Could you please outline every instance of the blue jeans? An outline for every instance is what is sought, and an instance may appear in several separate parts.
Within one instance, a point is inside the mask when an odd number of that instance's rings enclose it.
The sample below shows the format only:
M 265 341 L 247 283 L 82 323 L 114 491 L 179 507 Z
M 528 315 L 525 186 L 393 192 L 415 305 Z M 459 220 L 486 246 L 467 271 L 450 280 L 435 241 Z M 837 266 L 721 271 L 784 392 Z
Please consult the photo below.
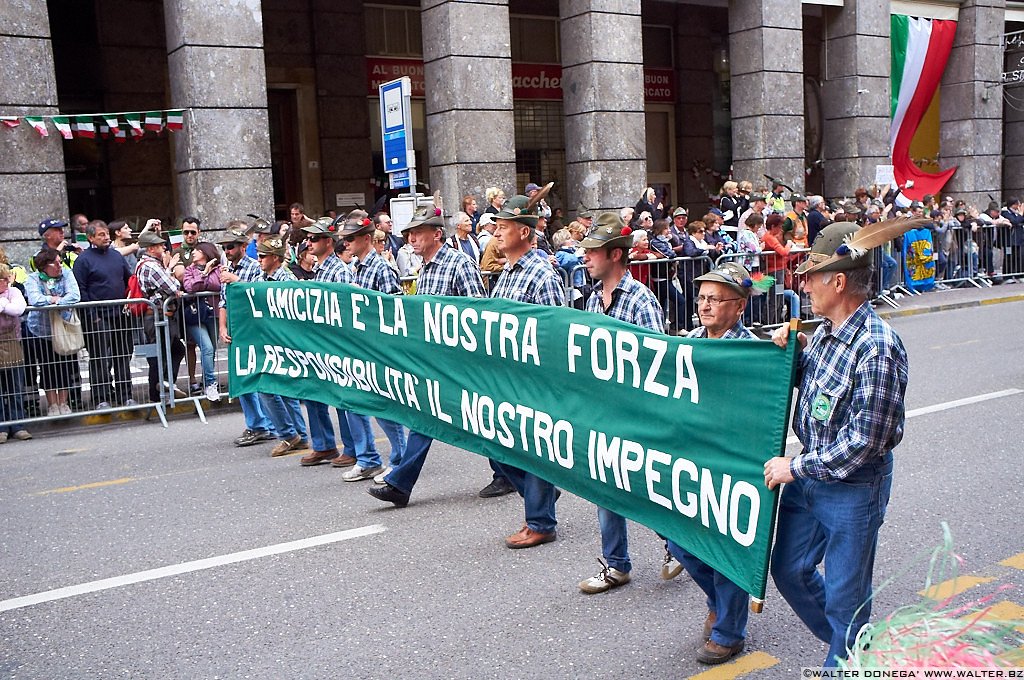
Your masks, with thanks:
M 506 464 L 498 463 L 499 470 L 512 484 L 524 499 L 526 524 L 532 530 L 539 533 L 550 533 L 554 531 L 557 524 L 555 513 L 555 503 L 556 489 L 554 485 L 532 474 Z
M 667 541 L 667 549 L 683 566 L 706 595 L 708 611 L 716 613 L 716 620 L 711 633 L 711 640 L 719 645 L 731 646 L 745 639 L 748 616 L 748 594 L 723 575 L 700 560 L 672 541 Z
M 388 439 L 391 447 L 389 458 L 389 465 L 393 467 L 399 465 L 403 459 L 407 444 L 407 436 L 404 428 L 400 423 L 377 417 L 376 421 Z
M 262 408 L 271 421 L 278 437 L 282 439 L 290 439 L 298 435 L 301 439 L 306 440 L 308 436 L 304 417 L 298 400 L 271 394 L 261 393 L 259 395 Z
M 598 506 L 598 516 L 601 534 L 602 546 L 602 554 L 608 566 L 623 572 L 631 572 L 631 563 L 628 552 L 628 541 L 626 519 L 622 516 Z
M 204 380 L 204 386 L 215 385 L 217 381 L 215 370 L 215 347 L 214 340 L 217 336 L 215 319 L 211 315 L 201 324 L 187 326 L 188 337 L 199 347 Z
M 25 415 L 23 395 L 24 385 L 24 366 L 19 365 L 13 367 L 0 369 L 0 420 L 7 421 L 14 421 L 7 425 L 0 427 L 0 432 L 6 432 L 11 435 L 16 431 L 23 429 L 23 425 L 15 421 L 24 421 Z
M 259 397 L 257 393 L 250 393 L 239 396 L 239 400 L 245 420 L 246 428 L 255 432 L 268 431 L 273 432 L 273 425 L 262 409 Z
M 882 255 L 882 263 L 881 267 L 882 271 L 882 282 L 884 289 L 890 289 L 895 283 L 895 276 L 897 265 L 896 260 L 888 254 L 884 253 Z
M 370 417 L 352 412 L 346 411 L 339 411 L 339 419 L 344 413 L 351 431 L 355 452 L 356 464 L 363 469 L 375 468 L 381 465 L 381 458 L 376 449 Z
M 411 494 L 420 474 L 428 452 L 433 441 L 431 437 L 410 430 L 403 456 L 398 464 L 392 463 L 393 469 L 384 479 L 391 486 L 406 494 Z
M 304 400 L 303 403 L 306 408 L 309 426 L 310 442 L 314 451 L 319 452 L 328 451 L 336 449 L 336 442 L 328 405 L 319 402 Z
M 815 636 L 830 645 L 824 667 L 836 667 L 838 659 L 844 659 L 857 634 L 870 618 L 873 568 L 878 535 L 889 499 L 892 480 L 892 456 L 891 452 L 873 462 L 867 463 L 842 482 L 824 482 L 812 479 L 798 479 L 786 485 L 781 497 L 771 572 L 777 588 L 795 612 Z M 825 570 L 824 579 L 817 569 L 823 559 Z

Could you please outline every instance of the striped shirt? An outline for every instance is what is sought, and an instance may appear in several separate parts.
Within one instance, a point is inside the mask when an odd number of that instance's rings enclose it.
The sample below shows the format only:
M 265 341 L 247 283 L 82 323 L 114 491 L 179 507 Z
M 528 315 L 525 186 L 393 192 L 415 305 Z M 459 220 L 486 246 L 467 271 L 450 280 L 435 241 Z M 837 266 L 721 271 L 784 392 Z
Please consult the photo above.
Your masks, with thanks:
M 371 290 L 394 295 L 402 293 L 397 274 L 391 267 L 375 250 L 371 249 L 365 257 L 358 260 L 355 265 L 354 281 L 355 285 Z
M 238 262 L 233 264 L 229 260 L 227 264 L 227 270 L 239 277 L 239 282 L 249 283 L 258 281 L 262 279 L 262 272 L 256 259 L 251 258 L 246 255 L 242 255 Z M 220 299 L 219 308 L 225 308 L 227 296 L 223 295 Z
M 464 253 L 442 244 L 430 261 L 423 264 L 416 283 L 416 293 L 424 295 L 460 296 L 479 298 L 486 297 L 478 265 Z
M 348 267 L 342 260 L 331 252 L 325 260 L 314 266 L 314 276 L 313 280 L 319 282 L 352 283 L 352 276 Z
M 664 314 L 661 306 L 656 297 L 650 289 L 635 279 L 627 270 L 623 277 L 612 292 L 612 301 L 610 307 L 604 308 L 603 297 L 603 281 L 595 282 L 591 295 L 587 300 L 586 311 L 605 314 L 628 323 L 659 332 L 664 332 Z
M 720 339 L 757 339 L 753 333 L 743 325 L 741 320 L 736 321 L 736 324 L 725 332 Z M 687 338 L 708 338 L 707 328 L 703 326 L 699 326 L 687 334 Z
M 535 304 L 554 306 L 563 306 L 565 302 L 565 294 L 561 279 L 544 253 L 535 249 L 530 249 L 514 263 L 506 263 L 491 291 L 491 298 L 500 298 Z
M 282 265 L 269 274 L 261 271 L 260 281 L 276 282 L 283 281 L 296 281 L 297 279 L 288 267 L 284 265 Z
M 843 480 L 863 465 L 888 453 L 902 440 L 905 420 L 904 398 L 908 380 L 908 362 L 905 348 L 895 331 L 878 317 L 868 302 L 864 302 L 842 325 L 835 329 L 827 319 L 819 326 L 799 359 L 800 385 L 793 430 L 803 445 L 803 451 L 791 460 L 790 467 L 794 476 L 829 481 Z

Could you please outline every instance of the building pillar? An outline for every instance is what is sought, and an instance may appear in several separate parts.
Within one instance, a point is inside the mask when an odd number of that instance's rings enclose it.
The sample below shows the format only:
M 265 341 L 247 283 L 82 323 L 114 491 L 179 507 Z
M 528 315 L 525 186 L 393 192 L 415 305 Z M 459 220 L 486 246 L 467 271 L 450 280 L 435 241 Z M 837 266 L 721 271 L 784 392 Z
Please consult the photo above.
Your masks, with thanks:
M 974 204 L 983 210 L 989 201 L 988 194 L 1000 198 L 1003 174 L 1002 154 L 1003 150 L 1003 108 L 1001 87 L 991 87 L 1000 81 L 1003 63 L 1001 41 L 1005 18 L 1005 0 L 964 0 L 959 11 L 958 23 L 953 45 L 941 85 L 940 166 L 944 168 L 956 165 L 958 169 L 942 191 Z
M 430 162 L 429 183 L 432 191 L 440 190 L 449 214 L 461 209 L 461 197 L 467 194 L 476 194 L 481 211 L 486 207 L 485 190 L 495 185 L 509 196 L 516 194 L 514 130 L 508 0 L 471 1 L 467 0 L 422 0 L 422 20 L 427 134 Z
M 867 186 L 875 177 L 875 165 L 891 165 L 889 139 L 891 102 L 890 97 L 891 44 L 890 33 L 890 0 L 846 0 L 843 8 L 826 8 L 825 27 L 826 50 L 825 77 L 822 94 L 824 119 L 824 194 L 829 197 L 852 196 L 857 186 Z
M 642 34 L 640 0 L 560 0 L 562 78 L 566 157 L 566 206 L 573 211 L 580 203 L 589 208 L 617 209 L 635 204 L 646 186 L 646 150 L 643 65 L 639 39 Z
M 756 186 L 764 182 L 764 173 L 781 180 L 801 192 L 805 184 L 802 0 L 729 0 L 730 83 L 733 150 L 733 175 L 739 180 L 749 180 Z
M 11 256 L 21 260 L 37 250 L 39 222 L 48 217 L 67 217 L 68 210 L 62 138 L 48 121 L 49 136 L 43 139 L 24 121 L 17 128 L 0 130 L 0 237 Z M 0 7 L 0 88 L 4 115 L 51 115 L 59 113 L 55 73 L 46 0 L 25 0 L 18 3 L 6 3 Z
M 186 108 L 184 129 L 174 134 L 179 214 L 198 216 L 208 228 L 222 228 L 227 221 L 253 213 L 272 219 L 274 214 L 261 5 L 260 0 L 235 0 L 230 3 L 208 2 L 204 0 L 164 0 L 165 23 L 172 108 Z

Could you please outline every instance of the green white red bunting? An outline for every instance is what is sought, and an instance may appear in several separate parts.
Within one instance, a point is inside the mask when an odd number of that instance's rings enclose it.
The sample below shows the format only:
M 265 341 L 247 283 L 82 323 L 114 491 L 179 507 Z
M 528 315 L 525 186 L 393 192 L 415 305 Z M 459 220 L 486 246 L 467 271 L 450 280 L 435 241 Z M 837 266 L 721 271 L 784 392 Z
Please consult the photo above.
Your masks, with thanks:
M 183 129 L 185 109 L 175 109 L 143 112 L 126 112 L 73 115 L 17 116 L 0 115 L 0 127 L 18 128 L 22 120 L 42 137 L 47 137 L 49 133 L 47 120 L 53 125 L 64 139 L 82 138 L 93 139 L 98 136 L 105 139 L 112 137 L 117 142 L 124 142 L 130 130 L 130 135 L 138 141 L 148 131 L 160 132 L 164 129 L 175 131 Z

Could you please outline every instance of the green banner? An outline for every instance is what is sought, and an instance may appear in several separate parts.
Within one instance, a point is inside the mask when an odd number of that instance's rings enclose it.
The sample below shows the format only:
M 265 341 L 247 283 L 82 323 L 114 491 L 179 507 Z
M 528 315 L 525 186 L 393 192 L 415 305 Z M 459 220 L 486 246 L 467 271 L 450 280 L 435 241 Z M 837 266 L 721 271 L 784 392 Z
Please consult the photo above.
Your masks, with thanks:
M 290 282 L 228 285 L 230 395 L 261 391 L 297 398 L 310 398 L 367 415 L 386 417 L 439 440 L 533 473 L 560 487 L 640 523 L 677 542 L 756 597 L 764 598 L 777 496 L 763 485 L 763 463 L 785 449 L 795 349 L 785 351 L 764 340 L 693 340 L 656 334 L 608 317 L 567 308 L 539 306 L 503 300 L 421 296 L 390 296 L 341 284 Z

